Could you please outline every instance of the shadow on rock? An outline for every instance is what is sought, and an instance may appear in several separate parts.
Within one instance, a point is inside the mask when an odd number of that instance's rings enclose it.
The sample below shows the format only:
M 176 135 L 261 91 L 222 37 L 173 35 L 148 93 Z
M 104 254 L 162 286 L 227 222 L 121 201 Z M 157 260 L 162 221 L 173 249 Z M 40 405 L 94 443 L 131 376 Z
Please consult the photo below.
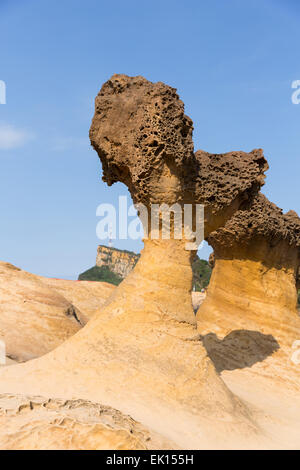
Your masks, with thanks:
M 218 373 L 220 373 L 225 370 L 230 370 L 241 369 L 252 366 L 257 363 L 263 361 L 279 349 L 279 345 L 275 338 L 271 335 L 266 335 L 257 331 L 243 330 L 234 330 L 223 339 L 219 339 L 216 334 L 210 333 L 201 337 L 204 346 L 210 359 L 212 360 Z

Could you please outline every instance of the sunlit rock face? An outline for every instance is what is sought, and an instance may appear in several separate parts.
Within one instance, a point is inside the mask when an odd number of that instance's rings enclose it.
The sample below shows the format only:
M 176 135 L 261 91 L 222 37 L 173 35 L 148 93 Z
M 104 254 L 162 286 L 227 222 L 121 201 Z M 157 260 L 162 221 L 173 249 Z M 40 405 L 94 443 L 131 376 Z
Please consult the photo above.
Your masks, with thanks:
M 8 263 L 0 262 L 0 340 L 4 342 L 6 359 L 3 365 L 10 363 L 9 360 L 23 362 L 43 355 L 56 347 L 78 331 L 84 324 L 83 314 L 73 304 L 56 291 L 41 281 L 41 279 Z
M 263 195 L 260 194 L 242 208 L 221 228 L 211 233 L 207 239 L 214 250 L 214 266 L 207 296 L 197 312 L 198 329 L 204 339 L 204 343 L 217 368 L 222 371 L 247 368 L 247 372 L 257 378 L 263 377 L 282 385 L 287 388 L 292 387 L 300 390 L 300 381 L 299 366 L 293 362 L 293 345 L 300 337 L 300 320 L 296 309 L 297 299 L 296 283 L 299 270 L 300 220 L 296 213 L 291 211 L 286 214 Z
M 54 351 L 36 361 L 2 371 L 0 375 L 0 393 L 11 392 L 57 398 L 90 400 L 94 402 L 107 404 L 127 414 L 176 443 L 179 448 L 263 447 L 270 444 L 268 438 L 261 434 L 250 409 L 230 392 L 218 375 L 200 340 L 191 300 L 193 250 L 186 250 L 186 238 L 177 239 L 172 225 L 170 239 L 162 239 L 161 230 L 155 240 L 150 229 L 141 257 L 133 270 L 113 293 L 100 312 L 96 313 L 84 328 Z M 127 185 L 135 204 L 142 203 L 149 209 L 154 204 L 190 204 L 203 203 L 205 207 L 206 236 L 214 229 L 219 227 L 247 200 L 260 188 L 267 164 L 260 150 L 247 154 L 242 152 L 221 155 L 193 154 L 192 122 L 184 113 L 183 105 L 174 89 L 161 83 L 152 83 L 143 78 L 114 75 L 102 88 L 96 99 L 94 116 L 90 132 L 91 142 L 102 162 L 104 179 L 109 185 L 119 181 Z M 229 177 L 222 179 L 224 186 L 220 185 L 220 177 L 223 173 Z M 201 171 L 206 183 L 201 185 Z M 230 179 L 234 188 L 229 193 Z M 213 193 L 217 195 L 214 200 L 210 199 Z M 204 170 L 210 164 L 209 171 Z
M 112 292 L 114 287 L 109 284 L 100 282 L 80 282 L 42 277 L 27 272 L 11 264 L 0 261 L 0 340 L 5 346 L 5 360 L 0 361 L 0 365 L 8 365 L 14 362 L 24 362 L 42 356 L 57 347 L 82 328 L 93 314 L 100 309 Z

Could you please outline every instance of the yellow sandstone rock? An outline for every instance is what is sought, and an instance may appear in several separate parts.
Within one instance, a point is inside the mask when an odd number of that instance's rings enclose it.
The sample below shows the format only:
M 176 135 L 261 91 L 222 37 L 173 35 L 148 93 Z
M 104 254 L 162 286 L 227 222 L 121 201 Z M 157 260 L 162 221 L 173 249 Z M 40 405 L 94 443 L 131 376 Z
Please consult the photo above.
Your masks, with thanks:
M 226 223 L 225 227 L 211 233 L 208 240 L 214 249 L 214 267 L 206 298 L 197 312 L 198 329 L 203 338 L 204 344 L 217 369 L 228 383 L 234 381 L 252 389 L 253 395 L 261 389 L 268 393 L 277 393 L 280 397 L 293 393 L 299 396 L 300 388 L 300 366 L 293 360 L 294 346 L 300 338 L 300 320 L 296 307 L 297 300 L 296 279 L 299 265 L 300 221 L 297 214 L 290 212 L 285 214 L 261 194 L 243 210 L 239 211 Z
M 0 339 L 5 343 L 6 355 L 6 364 L 9 365 L 15 362 L 23 362 L 43 355 L 55 348 L 83 327 L 96 311 L 99 311 L 114 289 L 112 285 L 100 282 L 74 281 L 47 278 L 31 274 L 5 262 L 0 262 Z
M 73 335 L 82 327 L 80 311 L 75 308 L 73 304 L 57 292 L 46 285 L 35 276 L 19 269 L 8 263 L 0 262 L 0 339 L 5 342 L 7 358 L 15 361 L 22 362 L 42 355 L 53 349 Z
M 173 449 L 173 443 L 148 430 L 134 420 L 114 409 L 89 402 L 81 400 L 68 401 L 45 399 L 41 397 L 35 397 L 0 395 L 0 449 L 21 450 L 103 450 L 107 449 L 122 450 L 142 450 L 159 448 L 164 449 Z

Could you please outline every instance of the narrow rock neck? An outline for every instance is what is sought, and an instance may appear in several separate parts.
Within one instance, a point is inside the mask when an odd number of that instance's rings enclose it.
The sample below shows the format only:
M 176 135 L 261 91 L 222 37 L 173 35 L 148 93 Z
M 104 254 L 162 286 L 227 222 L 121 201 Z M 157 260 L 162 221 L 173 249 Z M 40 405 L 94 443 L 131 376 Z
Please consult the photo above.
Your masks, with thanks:
M 134 269 L 121 285 L 122 295 L 126 295 L 127 300 L 132 299 L 132 309 L 154 318 L 157 315 L 171 319 L 192 324 L 196 323 L 191 301 L 192 279 L 193 276 L 191 264 L 195 255 L 195 252 L 185 250 L 185 240 L 151 240 L 149 239 L 144 241 L 145 245 L 142 251 L 140 259 Z

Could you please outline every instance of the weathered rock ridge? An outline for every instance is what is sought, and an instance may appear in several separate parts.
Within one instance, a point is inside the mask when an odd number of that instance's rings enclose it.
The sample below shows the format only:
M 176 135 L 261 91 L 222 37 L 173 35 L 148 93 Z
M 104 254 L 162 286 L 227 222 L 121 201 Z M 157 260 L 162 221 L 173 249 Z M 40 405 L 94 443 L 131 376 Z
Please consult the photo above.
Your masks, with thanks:
M 5 342 L 7 362 L 13 361 L 22 362 L 41 356 L 54 349 L 82 328 L 93 314 L 100 309 L 113 290 L 113 286 L 105 283 L 97 283 L 79 282 L 47 278 L 31 274 L 5 262 L 0 262 L 0 340 Z

